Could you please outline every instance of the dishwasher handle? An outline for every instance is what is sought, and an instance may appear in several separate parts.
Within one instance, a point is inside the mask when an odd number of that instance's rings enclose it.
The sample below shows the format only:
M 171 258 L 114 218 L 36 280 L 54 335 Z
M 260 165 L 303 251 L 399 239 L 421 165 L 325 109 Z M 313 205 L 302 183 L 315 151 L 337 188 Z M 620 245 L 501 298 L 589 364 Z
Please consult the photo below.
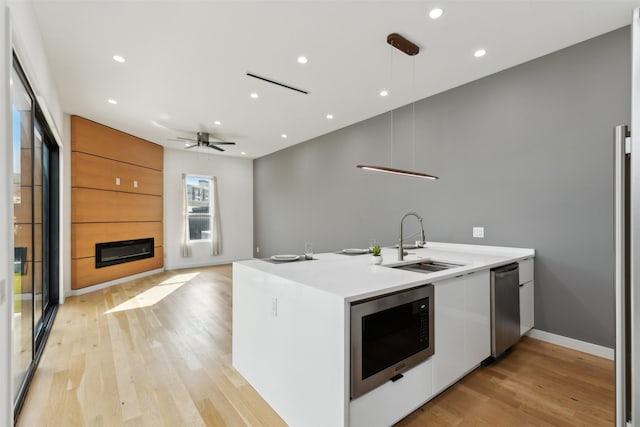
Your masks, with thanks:
M 512 263 L 507 265 L 493 269 L 492 270 L 496 275 L 498 277 L 504 277 L 519 271 L 519 264 L 517 263 Z

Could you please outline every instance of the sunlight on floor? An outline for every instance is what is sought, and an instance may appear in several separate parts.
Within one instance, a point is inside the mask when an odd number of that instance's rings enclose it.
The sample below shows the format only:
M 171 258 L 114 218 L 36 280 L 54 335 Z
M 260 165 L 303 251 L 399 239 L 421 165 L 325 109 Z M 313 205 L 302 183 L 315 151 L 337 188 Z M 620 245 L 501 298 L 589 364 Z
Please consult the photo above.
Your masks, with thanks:
M 157 285 L 112 308 L 112 309 L 106 311 L 105 314 L 118 312 L 152 306 L 168 296 L 183 285 L 199 275 L 199 273 L 193 273 L 177 274 L 169 278 Z

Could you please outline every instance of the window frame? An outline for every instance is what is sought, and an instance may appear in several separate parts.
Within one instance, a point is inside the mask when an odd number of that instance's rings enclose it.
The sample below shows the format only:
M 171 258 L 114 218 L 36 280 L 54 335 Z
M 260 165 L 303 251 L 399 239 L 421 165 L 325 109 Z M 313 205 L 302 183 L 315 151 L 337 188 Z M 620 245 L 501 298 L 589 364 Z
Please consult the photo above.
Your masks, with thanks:
M 187 223 L 189 227 L 189 243 L 191 244 L 199 242 L 207 242 L 211 243 L 213 239 L 211 232 L 213 226 L 214 202 L 212 195 L 213 187 L 213 177 L 205 175 L 185 173 L 185 187 L 184 191 L 188 194 L 185 195 L 187 200 Z M 190 187 L 189 179 L 206 180 L 208 183 L 208 213 L 189 212 L 192 209 L 189 189 Z M 209 231 L 211 235 L 207 238 L 193 239 L 191 237 L 191 218 L 196 215 L 208 217 L 208 229 L 203 231 Z

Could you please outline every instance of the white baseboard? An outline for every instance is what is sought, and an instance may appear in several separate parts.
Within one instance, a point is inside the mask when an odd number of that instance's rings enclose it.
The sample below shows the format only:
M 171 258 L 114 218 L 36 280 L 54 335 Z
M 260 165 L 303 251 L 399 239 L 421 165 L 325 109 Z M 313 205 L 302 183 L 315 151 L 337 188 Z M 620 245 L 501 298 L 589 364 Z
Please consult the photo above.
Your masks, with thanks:
M 71 290 L 64 296 L 77 296 L 104 289 L 118 284 L 137 279 L 145 277 L 151 275 L 163 272 L 166 269 L 160 268 L 129 276 L 98 284 L 75 290 Z
M 536 339 L 565 347 L 593 355 L 611 360 L 614 360 L 614 349 L 607 347 L 578 340 L 535 329 L 531 329 L 526 335 Z
M 234 262 L 240 260 L 223 260 L 219 261 L 216 261 L 200 263 L 188 264 L 183 264 L 165 265 L 165 270 L 178 270 L 195 268 L 199 268 L 216 266 L 230 264 Z

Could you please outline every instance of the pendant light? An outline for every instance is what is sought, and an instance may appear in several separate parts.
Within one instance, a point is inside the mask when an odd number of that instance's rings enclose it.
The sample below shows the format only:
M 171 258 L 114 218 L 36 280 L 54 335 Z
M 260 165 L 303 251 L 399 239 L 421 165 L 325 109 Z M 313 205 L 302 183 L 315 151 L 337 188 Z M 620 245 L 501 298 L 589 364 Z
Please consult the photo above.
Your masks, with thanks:
M 434 180 L 439 178 L 436 176 L 425 173 L 390 167 L 370 165 L 357 165 L 356 167 L 361 169 L 398 175 Z M 388 34 L 387 43 L 408 55 L 413 57 L 419 53 L 419 47 L 402 36 L 396 33 Z M 413 158 L 415 163 L 415 103 L 414 101 L 412 110 L 413 118 L 413 134 L 414 154 Z M 391 115 L 391 137 L 390 144 L 393 144 L 393 108 L 390 113 Z M 414 57 L 413 72 L 413 83 L 415 83 L 415 59 Z

